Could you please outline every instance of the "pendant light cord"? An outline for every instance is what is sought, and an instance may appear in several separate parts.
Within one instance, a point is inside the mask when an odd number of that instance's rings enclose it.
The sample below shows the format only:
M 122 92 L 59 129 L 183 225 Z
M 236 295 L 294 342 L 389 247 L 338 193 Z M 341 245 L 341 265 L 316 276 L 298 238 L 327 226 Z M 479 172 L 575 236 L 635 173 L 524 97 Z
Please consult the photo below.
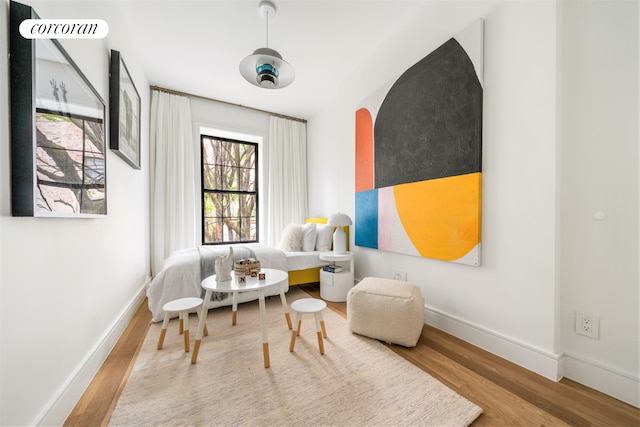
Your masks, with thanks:
M 269 45 L 269 33 L 268 29 L 269 17 L 269 11 L 267 10 L 265 11 L 266 21 L 266 46 L 268 49 Z

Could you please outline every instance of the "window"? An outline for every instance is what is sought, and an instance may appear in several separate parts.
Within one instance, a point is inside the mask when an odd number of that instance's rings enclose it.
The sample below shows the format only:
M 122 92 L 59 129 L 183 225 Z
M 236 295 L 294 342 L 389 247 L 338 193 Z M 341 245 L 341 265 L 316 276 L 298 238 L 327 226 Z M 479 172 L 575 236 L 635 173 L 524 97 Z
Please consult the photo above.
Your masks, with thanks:
M 202 165 L 202 238 L 203 244 L 212 244 L 250 242 L 257 242 L 258 230 L 258 170 L 258 147 L 256 143 L 205 135 L 201 135 Z

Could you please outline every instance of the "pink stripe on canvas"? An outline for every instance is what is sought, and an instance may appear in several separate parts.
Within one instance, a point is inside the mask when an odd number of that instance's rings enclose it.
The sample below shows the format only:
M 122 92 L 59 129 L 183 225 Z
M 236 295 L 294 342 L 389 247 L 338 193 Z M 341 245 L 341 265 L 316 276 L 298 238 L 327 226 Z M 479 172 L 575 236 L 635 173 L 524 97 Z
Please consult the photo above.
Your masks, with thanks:
M 391 251 L 393 242 L 392 237 L 392 228 L 393 212 L 395 208 L 395 204 L 393 194 L 393 187 L 386 187 L 378 189 L 378 249 L 381 250 Z

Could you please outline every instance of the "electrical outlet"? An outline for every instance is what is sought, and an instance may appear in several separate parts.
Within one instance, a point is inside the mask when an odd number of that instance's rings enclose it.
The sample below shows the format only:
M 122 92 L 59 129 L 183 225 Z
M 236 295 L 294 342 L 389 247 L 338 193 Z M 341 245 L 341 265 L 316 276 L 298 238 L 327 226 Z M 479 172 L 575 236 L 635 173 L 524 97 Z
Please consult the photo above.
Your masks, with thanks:
M 576 333 L 589 337 L 596 339 L 599 339 L 599 317 L 597 316 L 581 312 L 576 312 L 575 329 Z
M 394 273 L 393 279 L 395 280 L 402 281 L 406 281 L 407 279 L 407 272 L 403 271 L 396 270 Z

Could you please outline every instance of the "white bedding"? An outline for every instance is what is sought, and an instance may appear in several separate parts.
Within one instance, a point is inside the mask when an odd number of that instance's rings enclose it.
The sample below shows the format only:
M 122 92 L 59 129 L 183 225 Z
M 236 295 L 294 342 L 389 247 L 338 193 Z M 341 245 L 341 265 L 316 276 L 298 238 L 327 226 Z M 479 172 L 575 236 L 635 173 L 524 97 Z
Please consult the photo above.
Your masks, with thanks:
M 300 270 L 304 270 L 310 268 L 319 267 L 323 267 L 332 263 L 326 261 L 320 260 L 319 256 L 321 252 L 319 251 L 311 251 L 309 252 L 286 252 L 287 263 L 289 271 Z
M 201 266 L 200 262 L 201 253 L 212 259 L 219 255 L 225 255 L 229 253 L 229 246 L 202 246 L 194 248 L 184 249 L 172 253 L 164 262 L 162 270 L 157 274 L 147 288 L 147 293 L 149 308 L 152 314 L 152 321 L 157 322 L 163 320 L 164 316 L 163 305 L 172 300 L 187 297 L 201 297 L 202 291 L 200 274 Z M 262 267 L 290 271 L 285 253 L 278 249 L 274 249 L 261 244 L 241 244 L 233 246 L 234 250 L 234 259 L 243 259 L 253 256 L 260 261 Z M 258 292 L 246 292 L 238 295 L 238 303 L 255 300 L 258 296 Z M 231 305 L 231 296 L 218 301 L 212 301 L 208 303 L 209 308 Z M 266 295 L 277 295 L 280 291 L 276 288 L 268 289 Z M 288 292 L 288 281 L 284 290 Z

